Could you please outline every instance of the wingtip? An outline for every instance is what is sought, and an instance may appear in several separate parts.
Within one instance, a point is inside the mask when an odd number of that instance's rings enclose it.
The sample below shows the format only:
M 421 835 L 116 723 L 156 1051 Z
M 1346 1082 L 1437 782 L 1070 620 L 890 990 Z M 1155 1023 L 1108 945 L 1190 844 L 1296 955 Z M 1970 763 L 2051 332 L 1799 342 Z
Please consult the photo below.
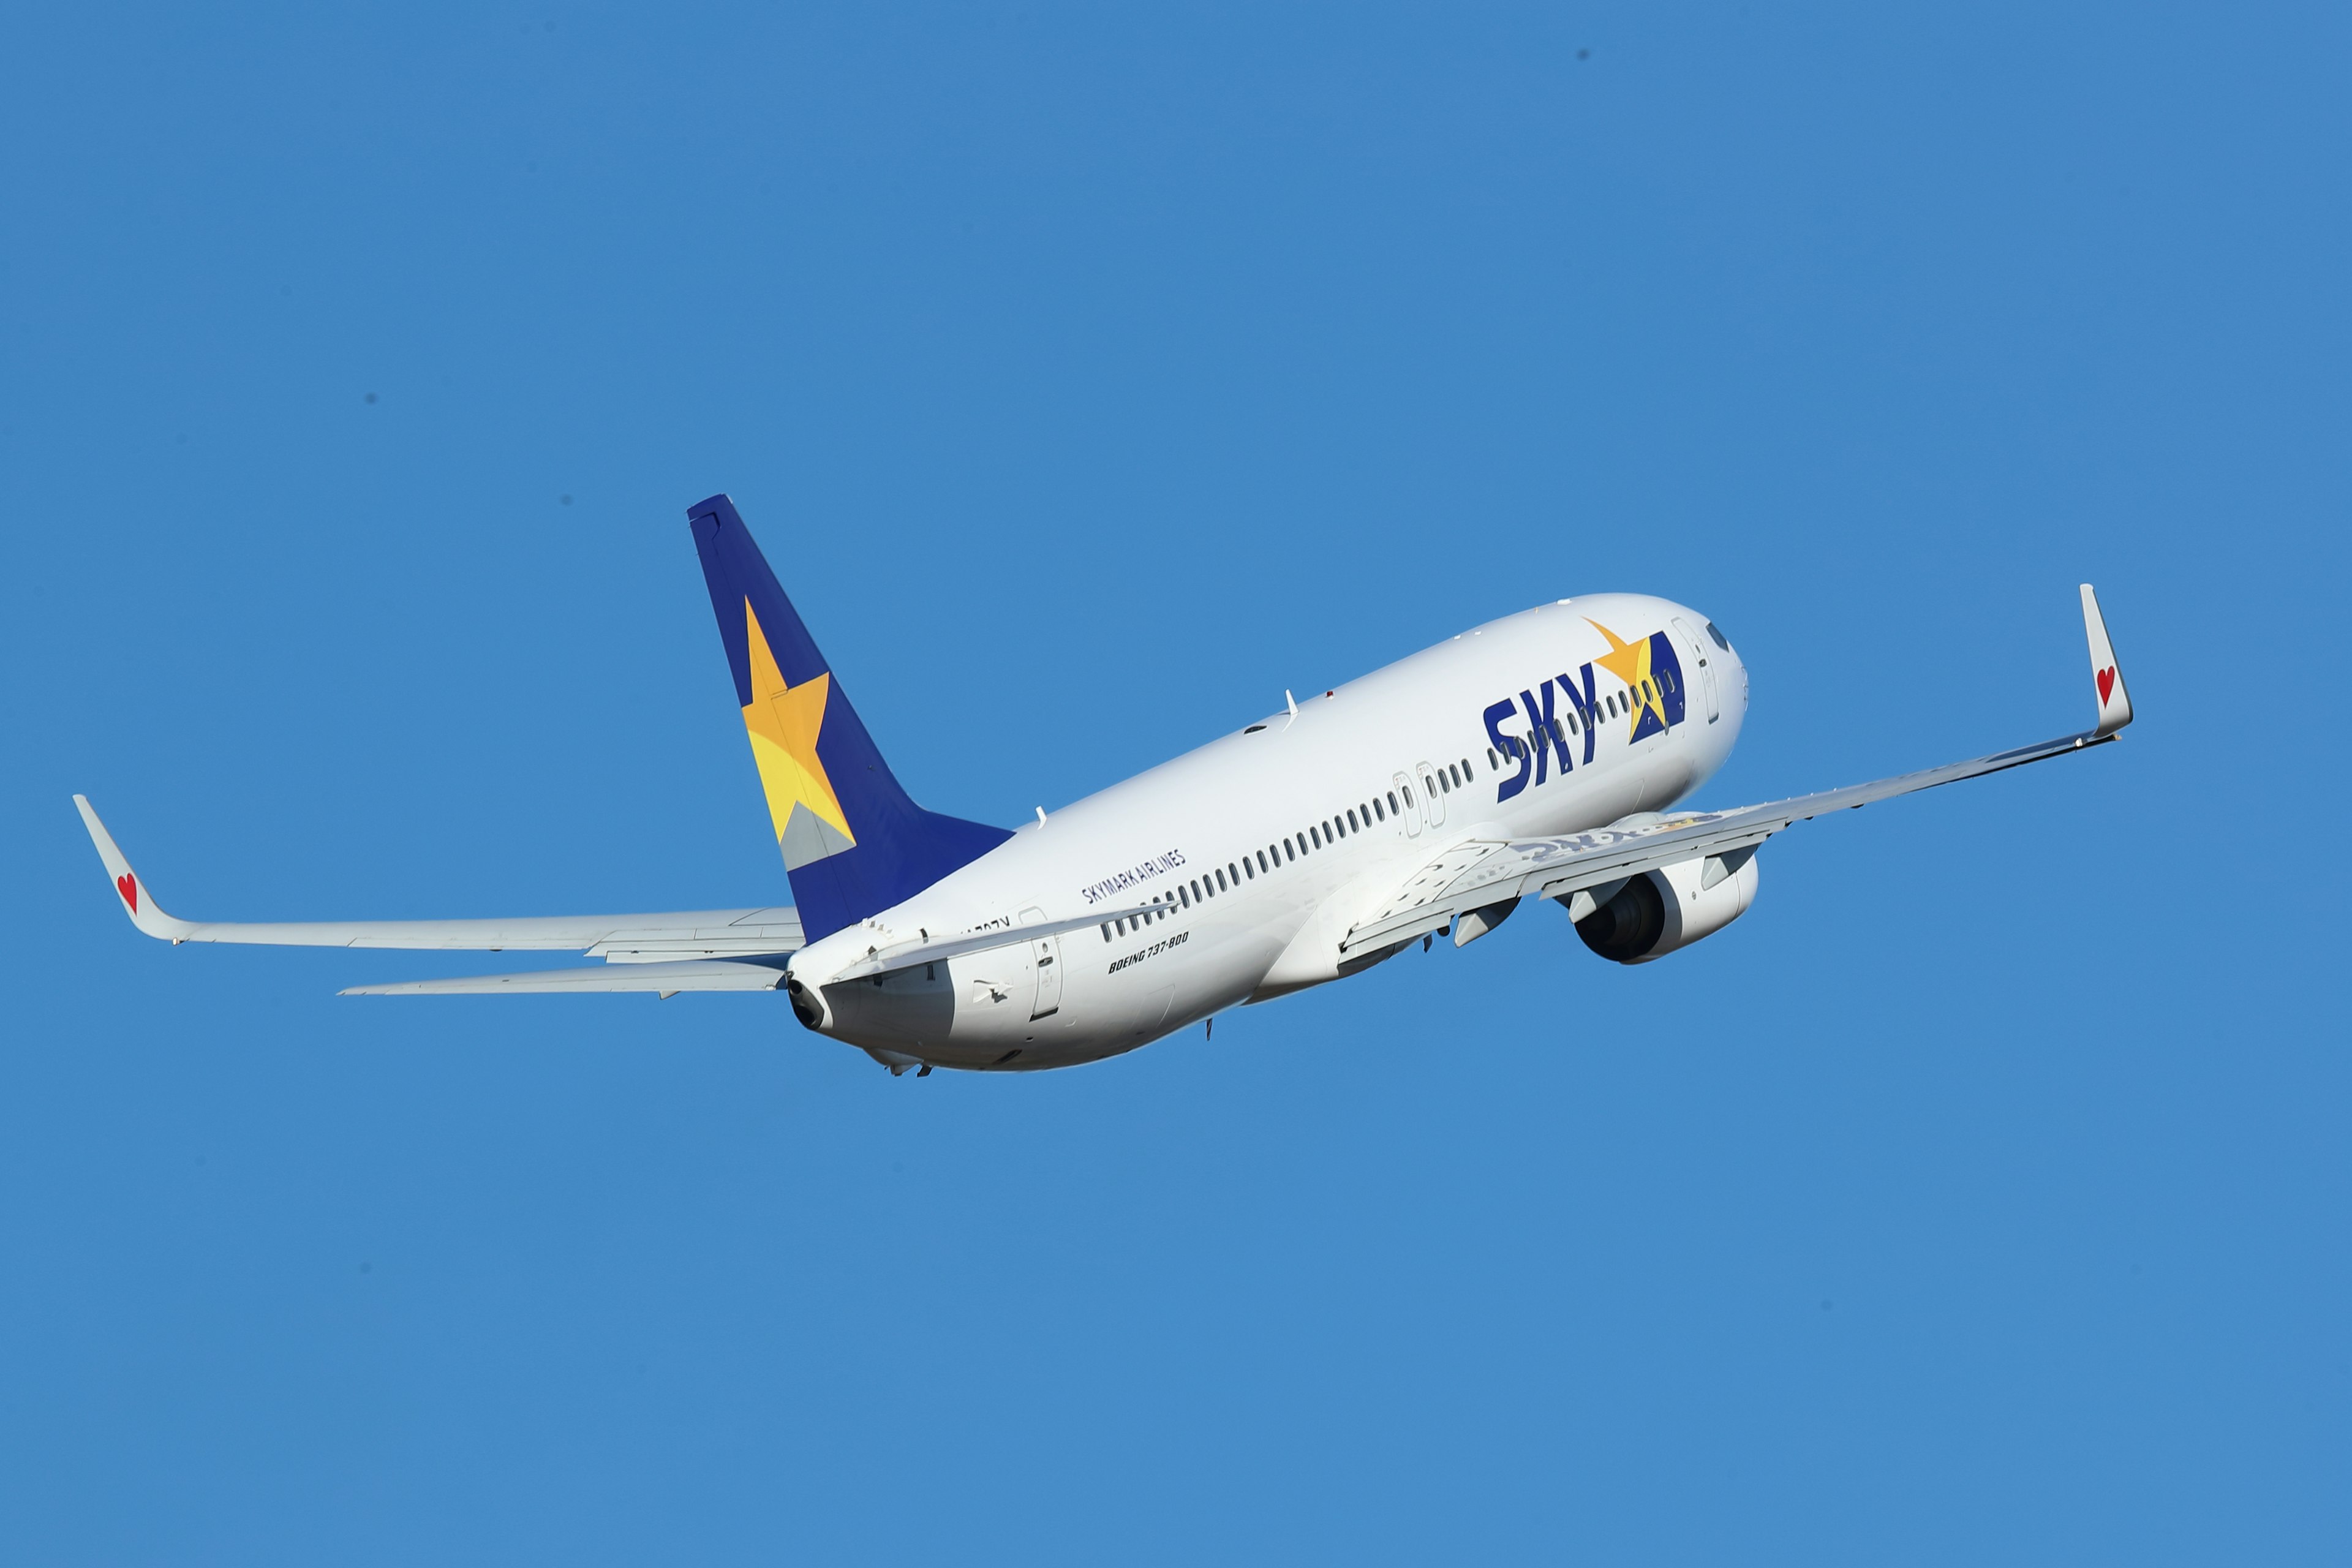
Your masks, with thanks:
M 2112 736 L 2133 721 L 2133 709 L 2093 584 L 2084 582 L 2079 585 L 2097 709 L 2097 721 L 2092 738 L 2103 740 Z
M 131 867 L 88 798 L 78 793 L 71 796 L 123 908 L 138 930 L 154 938 L 177 942 L 190 930 L 188 923 L 169 916 L 155 904 L 151 890 Z

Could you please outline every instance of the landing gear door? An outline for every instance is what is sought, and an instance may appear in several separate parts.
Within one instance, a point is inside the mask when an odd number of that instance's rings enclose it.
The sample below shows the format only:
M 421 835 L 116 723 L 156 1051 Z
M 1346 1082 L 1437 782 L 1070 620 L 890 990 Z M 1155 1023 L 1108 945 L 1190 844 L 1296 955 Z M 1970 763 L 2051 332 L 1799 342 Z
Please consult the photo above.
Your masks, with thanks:
M 1713 668 L 1708 643 L 1680 617 L 1673 617 L 1673 625 L 1685 645 L 1694 650 L 1699 673 L 1697 681 L 1709 724 L 1717 722 L 1720 717 L 1716 676 Z
M 1035 981 L 1034 996 L 1031 1016 L 1033 1022 L 1051 1016 L 1058 1011 L 1062 990 L 1060 941 L 1058 935 L 1033 939 L 1029 943 L 1032 967 Z M 1019 919 L 1023 924 L 1042 923 L 1045 918 L 1042 910 L 1033 908 L 1023 911 Z

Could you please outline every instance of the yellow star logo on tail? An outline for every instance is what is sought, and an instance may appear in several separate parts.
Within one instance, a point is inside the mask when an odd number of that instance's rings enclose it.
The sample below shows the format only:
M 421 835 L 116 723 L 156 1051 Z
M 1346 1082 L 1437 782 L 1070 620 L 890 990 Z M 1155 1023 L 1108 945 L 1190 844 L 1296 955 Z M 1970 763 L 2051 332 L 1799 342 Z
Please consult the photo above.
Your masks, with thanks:
M 1609 643 L 1612 650 L 1593 661 L 1619 678 L 1630 689 L 1632 708 L 1629 737 L 1639 729 L 1644 711 L 1654 713 L 1662 729 L 1667 727 L 1657 686 L 1650 677 L 1651 643 L 1647 637 L 1630 645 L 1618 637 L 1608 626 L 1586 617 Z
M 855 840 L 817 750 L 830 689 L 830 674 L 821 674 L 795 688 L 786 684 L 748 598 L 745 604 L 752 701 L 741 710 L 776 836 L 790 868 L 854 846 Z M 815 823 L 793 829 L 796 811 L 804 808 Z

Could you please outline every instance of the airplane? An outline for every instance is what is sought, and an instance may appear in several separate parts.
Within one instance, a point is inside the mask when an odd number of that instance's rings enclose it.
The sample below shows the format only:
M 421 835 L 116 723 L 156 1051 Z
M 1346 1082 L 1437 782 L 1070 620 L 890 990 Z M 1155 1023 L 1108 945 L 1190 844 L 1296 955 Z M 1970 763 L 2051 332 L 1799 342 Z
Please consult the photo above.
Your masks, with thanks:
M 1497 619 L 1265 718 L 1013 830 L 924 811 L 896 779 L 726 494 L 690 507 L 689 521 L 794 905 L 725 910 L 499 920 L 230 923 L 184 921 L 163 912 L 83 795 L 72 797 L 136 929 L 165 941 L 376 948 L 574 951 L 605 961 L 587 967 L 356 986 L 343 995 L 782 991 L 803 1026 L 860 1048 L 891 1072 L 1045 1070 L 1112 1058 L 1219 1015 L 1353 976 L 1444 935 L 1457 948 L 1491 932 L 1530 898 L 1562 904 L 1585 948 L 1621 965 L 1651 963 L 1723 930 L 1755 900 L 1759 845 L 1798 821 L 2104 745 L 2132 721 L 2132 708 L 2092 585 L 2079 588 L 2097 708 L 2091 730 L 1874 783 L 1728 810 L 1682 809 L 1731 753 L 1748 710 L 1748 672 L 1726 635 L 1702 613 L 1662 598 L 1614 592 L 1559 600 Z

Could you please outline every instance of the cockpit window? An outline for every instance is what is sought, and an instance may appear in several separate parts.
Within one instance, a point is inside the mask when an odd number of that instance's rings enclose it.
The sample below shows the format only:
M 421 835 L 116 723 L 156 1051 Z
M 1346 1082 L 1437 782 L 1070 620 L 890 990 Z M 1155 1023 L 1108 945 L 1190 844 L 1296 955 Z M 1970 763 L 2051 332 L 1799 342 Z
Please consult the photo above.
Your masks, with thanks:
M 1727 652 L 1730 651 L 1730 646 L 1723 634 L 1713 622 L 1709 621 L 1705 625 L 1707 634 L 1719 648 Z

